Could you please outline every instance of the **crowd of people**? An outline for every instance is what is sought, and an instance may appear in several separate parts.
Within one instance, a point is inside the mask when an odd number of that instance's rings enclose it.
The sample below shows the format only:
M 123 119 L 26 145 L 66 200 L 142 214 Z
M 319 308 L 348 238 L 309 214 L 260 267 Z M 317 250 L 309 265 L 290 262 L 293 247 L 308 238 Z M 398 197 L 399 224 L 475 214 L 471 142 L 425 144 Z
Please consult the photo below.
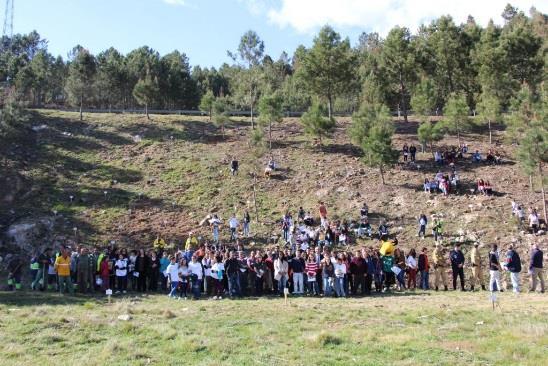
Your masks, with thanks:
M 269 295 L 283 295 L 285 291 L 296 295 L 344 297 L 370 295 L 375 293 L 421 289 L 449 290 L 448 273 L 452 279 L 452 289 L 468 290 L 503 291 L 505 286 L 501 283 L 502 274 L 508 272 L 514 292 L 521 292 L 520 275 L 524 264 L 512 244 L 504 252 L 494 244 L 486 257 L 477 243 L 465 253 L 458 242 L 448 253 L 442 242 L 442 220 L 434 216 L 431 224 L 435 245 L 431 253 L 428 247 L 401 249 L 397 238 L 389 236 L 388 225 L 382 222 L 377 231 L 373 231 L 368 222 L 369 209 L 366 204 L 360 207 L 360 224 L 328 220 L 326 206 L 322 201 L 319 206 L 319 221 L 301 207 L 296 221 L 288 211 L 280 221 L 281 237 L 279 244 L 263 249 L 245 249 L 238 235 L 250 236 L 249 213 L 245 212 L 241 224 L 234 214 L 228 222 L 229 240 L 224 244 L 220 239 L 221 221 L 216 214 L 209 221 L 213 234 L 211 243 L 190 231 L 183 249 L 169 248 L 161 237 L 157 237 L 150 250 L 131 251 L 113 246 L 103 250 L 95 248 L 90 252 L 86 246 L 75 248 L 62 246 L 55 252 L 49 248 L 32 259 L 30 264 L 31 278 L 30 288 L 34 290 L 54 290 L 73 293 L 76 287 L 80 293 L 105 292 L 110 289 L 115 295 L 129 292 L 163 292 L 172 297 L 181 299 L 206 297 L 214 299 Z M 531 278 L 531 291 L 535 291 L 539 282 L 541 292 L 545 291 L 543 265 L 544 254 L 537 244 L 531 247 L 528 272 Z M 9 265 L 11 289 L 21 288 L 22 269 L 29 265 L 14 257 Z M 373 239 L 370 243 L 351 251 L 348 246 L 350 239 L 357 240 L 362 234 Z M 420 214 L 418 236 L 425 238 L 429 218 Z M 466 279 L 465 268 L 470 268 L 470 273 Z
M 251 235 L 251 216 L 246 210 L 239 220 L 234 213 L 225 223 L 216 213 L 209 217 L 205 223 L 211 228 L 211 241 L 190 232 L 182 248 L 169 247 L 159 235 L 150 249 L 130 250 L 112 245 L 104 249 L 81 246 L 75 247 L 61 246 L 56 252 L 49 248 L 33 257 L 30 263 L 30 289 L 73 293 L 75 288 L 81 293 L 104 292 L 123 294 L 129 292 L 164 292 L 175 298 L 199 298 L 205 296 L 215 299 L 290 293 L 297 295 L 345 297 L 392 291 L 422 289 L 449 290 L 447 275 L 451 275 L 453 289 L 470 290 L 486 289 L 486 282 L 490 291 L 504 291 L 501 279 L 503 273 L 508 273 L 515 293 L 521 291 L 520 276 L 523 263 L 516 249 L 511 245 L 503 251 L 494 243 L 485 259 L 477 242 L 465 253 L 458 242 L 448 254 L 443 239 L 443 220 L 434 214 L 430 220 L 422 213 L 418 218 L 418 237 L 425 239 L 429 223 L 435 247 L 427 247 L 403 249 L 395 236 L 391 235 L 389 226 L 383 219 L 375 229 L 369 221 L 369 206 L 364 202 L 357 220 L 329 220 L 325 202 L 320 202 L 316 216 L 300 207 L 296 219 L 288 210 L 279 221 L 280 234 L 270 247 L 245 250 L 240 236 L 248 239 Z M 445 174 L 439 171 L 433 179 L 424 181 L 424 191 L 450 194 L 458 189 L 459 180 L 454 163 L 468 151 L 468 147 L 464 144 L 435 154 L 436 163 L 451 165 L 451 174 Z M 531 248 L 528 273 L 531 279 L 530 291 L 535 291 L 539 281 L 540 289 L 544 293 L 543 251 L 536 244 Z M 8 264 L 8 284 L 10 289 L 20 289 L 23 275 L 29 264 L 15 255 Z M 402 150 L 403 162 L 415 163 L 416 147 L 405 144 Z M 541 227 L 537 211 L 531 208 L 529 215 L 529 228 L 535 235 Z M 525 220 L 524 208 L 512 200 L 512 213 L 522 225 Z M 492 194 L 492 186 L 480 178 L 477 191 L 484 194 Z M 233 175 L 238 174 L 239 162 L 233 157 L 229 166 Z M 224 228 L 228 229 L 228 240 L 223 242 L 220 237 Z M 271 157 L 267 167 L 273 171 L 277 168 Z M 370 245 L 359 245 L 359 239 L 371 239 Z M 470 268 L 470 272 L 466 281 L 465 268 Z M 351 243 L 356 249 L 350 250 Z

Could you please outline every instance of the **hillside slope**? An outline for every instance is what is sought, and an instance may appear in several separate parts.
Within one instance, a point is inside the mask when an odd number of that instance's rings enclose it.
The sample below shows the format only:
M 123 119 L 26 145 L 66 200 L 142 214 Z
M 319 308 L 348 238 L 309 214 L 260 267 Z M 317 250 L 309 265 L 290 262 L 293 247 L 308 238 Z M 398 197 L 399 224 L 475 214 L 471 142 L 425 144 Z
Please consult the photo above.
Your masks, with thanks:
M 226 127 L 226 140 L 206 118 L 177 116 L 152 116 L 152 122 L 138 115 L 87 114 L 81 123 L 76 113 L 39 110 L 33 112 L 29 130 L 24 139 L 1 147 L 0 182 L 4 188 L 1 194 L 0 221 L 5 253 L 15 243 L 27 250 L 37 246 L 68 239 L 93 244 L 115 240 L 131 247 L 150 244 L 158 232 L 178 246 L 190 229 L 209 236 L 209 229 L 197 225 L 209 213 L 214 211 L 227 220 L 235 209 L 240 217 L 247 206 L 253 214 L 252 183 L 250 173 L 257 164 L 262 169 L 269 157 L 257 163 L 247 144 L 249 128 L 248 121 L 235 120 Z M 501 165 L 472 164 L 468 158 L 456 166 L 464 187 L 460 194 L 446 197 L 422 192 L 422 182 L 437 172 L 430 152 L 419 153 L 416 167 L 401 163 L 387 174 L 387 185 L 381 185 L 377 170 L 366 167 L 360 160 L 360 151 L 351 145 L 347 132 L 351 119 L 340 118 L 334 136 L 321 147 L 305 136 L 297 119 L 287 119 L 275 127 L 272 155 L 282 169 L 269 179 L 260 176 L 257 190 L 260 224 L 252 223 L 253 243 L 266 243 L 279 230 L 274 223 L 288 209 L 295 213 L 300 205 L 316 214 L 318 200 L 326 201 L 331 218 L 356 219 L 363 201 L 369 205 L 372 221 L 387 220 L 405 248 L 418 246 L 416 219 L 420 213 L 442 215 L 448 236 L 467 242 L 475 239 L 487 244 L 495 240 L 503 244 L 513 241 L 524 243 L 540 239 L 521 233 L 510 215 L 510 201 L 512 197 L 527 207 L 540 205 L 538 192 L 531 193 L 528 179 L 512 160 L 514 147 L 504 144 L 504 130 L 494 132 L 495 147 L 507 160 Z M 416 134 L 417 122 L 398 122 L 394 144 L 399 148 L 405 143 L 418 145 Z M 487 151 L 488 145 L 485 130 L 464 136 L 471 150 Z M 489 197 L 470 194 L 478 177 L 491 181 L 497 194 Z M 240 173 L 233 178 L 229 171 L 230 156 L 236 156 L 240 163 Z M 444 139 L 438 146 L 457 145 L 454 139 Z M 428 238 L 424 242 L 432 245 L 432 239 Z

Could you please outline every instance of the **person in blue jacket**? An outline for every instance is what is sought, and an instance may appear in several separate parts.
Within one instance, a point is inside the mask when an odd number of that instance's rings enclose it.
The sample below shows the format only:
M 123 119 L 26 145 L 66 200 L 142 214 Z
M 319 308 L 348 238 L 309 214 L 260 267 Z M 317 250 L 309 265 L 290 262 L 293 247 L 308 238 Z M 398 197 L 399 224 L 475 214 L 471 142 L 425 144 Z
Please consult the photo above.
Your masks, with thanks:
M 463 291 L 465 291 L 464 268 L 465 259 L 463 254 L 460 248 L 460 243 L 456 243 L 454 249 L 450 253 L 450 259 L 452 270 L 453 286 L 453 290 L 456 290 L 457 286 L 457 277 L 460 277 L 461 289 Z

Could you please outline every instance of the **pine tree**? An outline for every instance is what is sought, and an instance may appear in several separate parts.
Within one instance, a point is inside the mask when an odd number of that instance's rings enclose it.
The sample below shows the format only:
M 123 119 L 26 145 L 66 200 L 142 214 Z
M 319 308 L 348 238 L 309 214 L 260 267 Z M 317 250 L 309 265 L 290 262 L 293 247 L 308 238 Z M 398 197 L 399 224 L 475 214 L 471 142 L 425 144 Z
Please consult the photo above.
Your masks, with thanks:
M 477 107 L 479 114 L 479 118 L 487 122 L 489 135 L 489 144 L 492 144 L 492 131 L 491 124 L 501 118 L 501 107 L 498 98 L 494 95 L 488 92 L 483 92 L 480 97 L 480 101 Z
M 268 127 L 269 149 L 272 150 L 272 124 L 281 122 L 283 118 L 283 113 L 282 109 L 283 101 L 280 95 L 276 94 L 271 94 L 269 95 L 263 95 L 259 101 L 259 122 L 262 126 L 267 125 Z
M 541 184 L 541 192 L 543 205 L 544 217 L 545 222 L 548 222 L 545 191 L 544 187 L 546 183 L 545 180 L 543 167 L 548 161 L 548 102 L 545 95 L 542 100 L 534 104 L 534 113 L 520 141 L 517 156 L 525 172 L 530 176 L 538 174 Z
M 224 140 L 225 137 L 225 125 L 230 121 L 229 114 L 229 107 L 228 100 L 224 97 L 218 97 L 213 104 L 212 108 L 213 116 L 212 115 L 213 122 L 216 126 L 221 128 L 222 136 Z
M 147 119 L 150 119 L 148 108 L 158 96 L 159 92 L 158 82 L 157 78 L 152 78 L 148 73 L 144 79 L 140 79 L 135 85 L 133 91 L 133 95 L 137 102 L 145 107 L 145 112 Z
M 392 137 L 395 131 L 391 115 L 387 107 L 379 104 L 364 104 L 357 113 L 352 116 L 352 126 L 350 132 L 351 138 L 362 150 L 364 154 L 364 162 L 369 166 L 378 168 L 381 176 L 382 184 L 385 184 L 384 172 L 387 167 L 391 166 L 397 162 L 399 154 L 397 150 L 393 149 L 392 142 Z
M 207 113 L 208 115 L 209 121 L 211 121 L 212 115 L 212 111 L 215 100 L 215 96 L 211 90 L 208 90 L 202 97 L 200 103 L 200 110 Z
M 469 110 L 465 97 L 461 94 L 452 93 L 450 96 L 444 109 L 444 119 L 438 123 L 441 123 L 440 128 L 443 127 L 445 131 L 452 134 L 456 134 L 459 146 L 461 145 L 461 133 L 468 131 L 470 127 Z
M 74 55 L 74 59 L 70 62 L 68 70 L 68 76 L 65 88 L 70 102 L 74 105 L 79 105 L 80 120 L 83 120 L 83 106 L 86 99 L 92 97 L 96 71 L 96 61 L 94 56 L 90 52 L 79 46 L 77 46 L 73 51 Z
M 328 136 L 334 128 L 336 124 L 334 119 L 326 116 L 325 110 L 322 106 L 315 102 L 308 110 L 307 112 L 303 114 L 300 120 L 304 127 L 306 133 L 318 137 L 320 145 L 322 144 L 322 136 Z

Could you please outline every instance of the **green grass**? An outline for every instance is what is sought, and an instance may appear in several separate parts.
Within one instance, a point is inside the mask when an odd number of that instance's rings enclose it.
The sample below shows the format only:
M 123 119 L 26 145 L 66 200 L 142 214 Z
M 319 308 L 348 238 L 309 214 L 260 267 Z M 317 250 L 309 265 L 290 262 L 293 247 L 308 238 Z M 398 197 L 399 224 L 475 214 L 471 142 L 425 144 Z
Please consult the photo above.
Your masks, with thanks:
M 542 365 L 548 360 L 548 304 L 545 296 L 526 294 L 517 299 L 508 292 L 499 297 L 500 306 L 493 312 L 487 293 L 426 293 L 411 294 L 340 300 L 324 299 L 292 298 L 287 306 L 280 297 L 229 301 L 174 301 L 160 294 L 156 296 L 117 298 L 109 305 L 103 298 L 71 297 L 38 293 L 0 294 L 0 351 L 3 365 L 48 365 L 59 364 L 98 365 L 196 364 L 201 365 L 401 365 L 433 364 L 438 365 Z M 120 314 L 130 314 L 131 321 L 117 320 Z

